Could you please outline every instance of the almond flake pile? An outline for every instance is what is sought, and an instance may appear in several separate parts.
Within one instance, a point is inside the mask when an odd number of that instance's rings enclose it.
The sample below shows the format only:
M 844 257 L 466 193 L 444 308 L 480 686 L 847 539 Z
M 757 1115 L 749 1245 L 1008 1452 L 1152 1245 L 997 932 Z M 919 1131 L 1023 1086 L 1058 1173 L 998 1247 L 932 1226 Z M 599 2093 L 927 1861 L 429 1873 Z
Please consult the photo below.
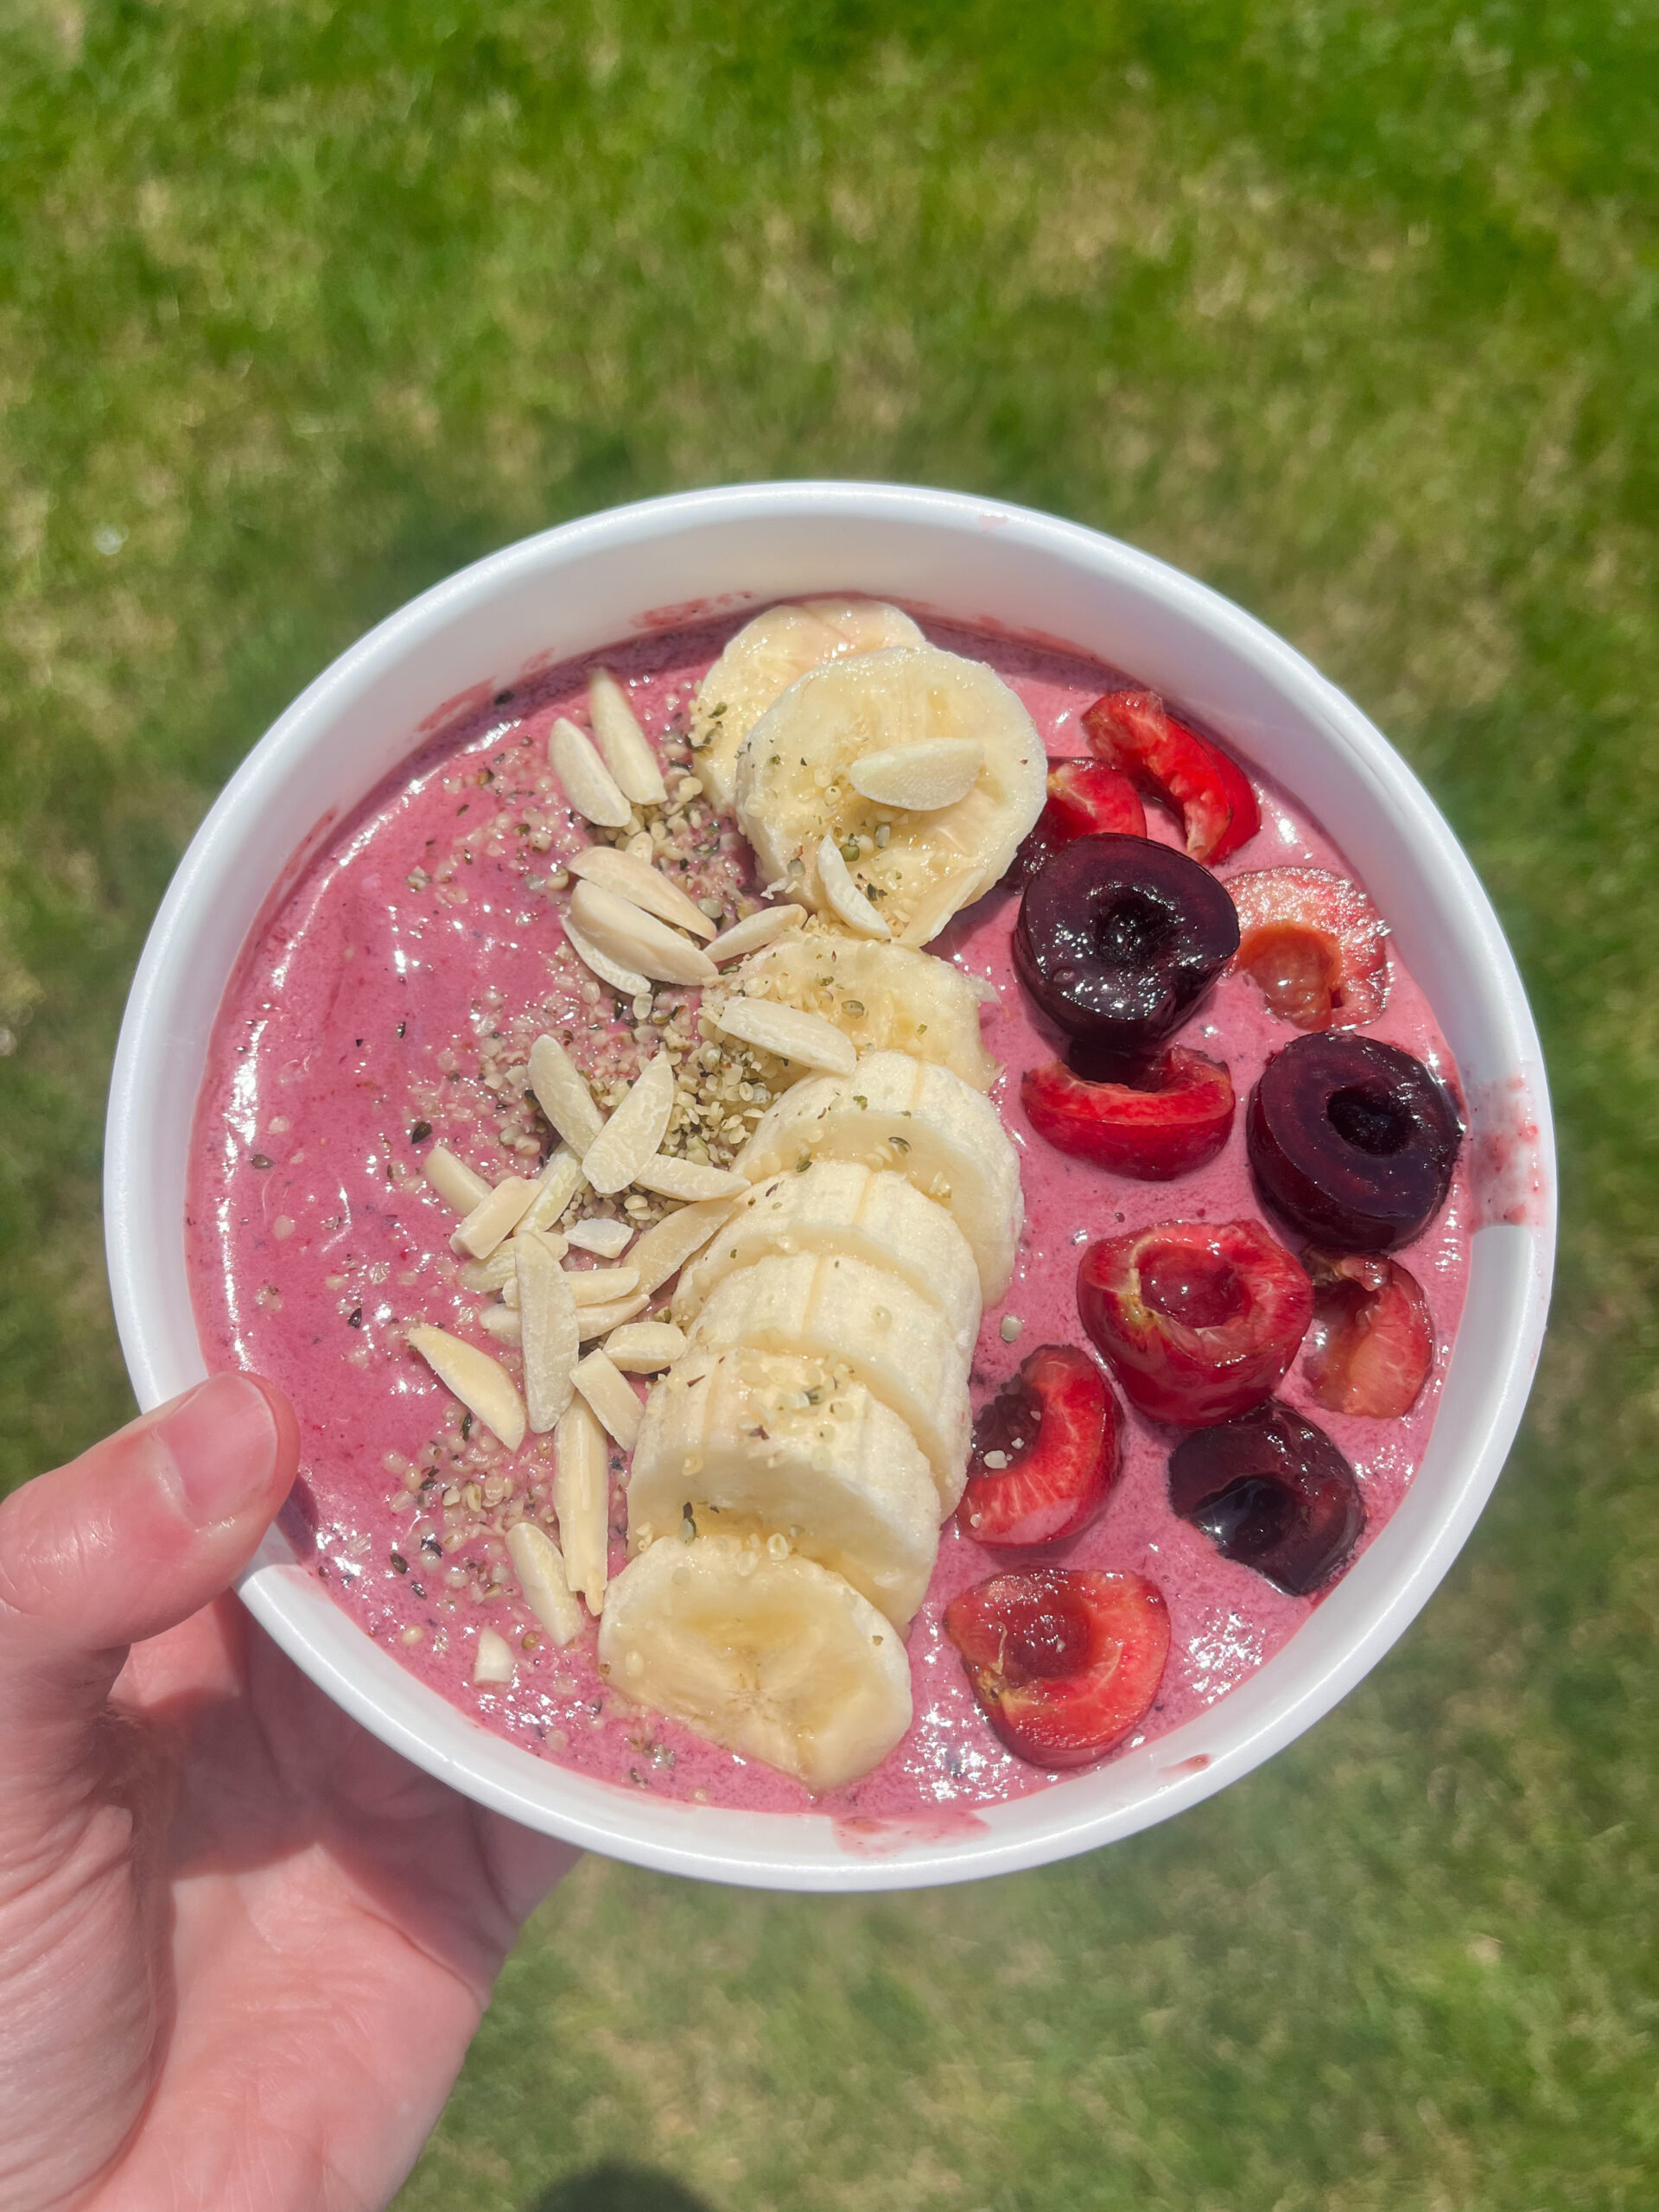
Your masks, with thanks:
M 411 1087 L 414 1127 L 435 1139 L 418 1168 L 394 1152 L 390 1178 L 405 1189 L 423 1184 L 455 1217 L 435 1276 L 468 1293 L 484 1345 L 416 1322 L 404 1339 L 457 1396 L 443 1430 L 414 1463 L 388 1454 L 387 1471 L 401 1480 L 387 1505 L 410 1522 L 391 1554 L 394 1567 L 481 1605 L 510 1594 L 532 1555 L 540 1588 L 553 1560 L 570 1564 L 572 1604 L 601 1596 L 609 1505 L 598 1464 L 631 1444 L 641 1402 L 631 1376 L 648 1381 L 683 1351 L 684 1338 L 666 1317 L 667 1285 L 718 1227 L 745 1185 L 729 1168 L 778 1091 L 810 1071 L 720 1027 L 732 994 L 722 968 L 801 926 L 798 906 L 771 906 L 743 892 L 742 843 L 722 830 L 676 734 L 663 741 L 661 773 L 620 684 L 596 671 L 590 694 L 592 735 L 563 721 L 549 735 L 550 770 L 518 828 L 530 849 L 556 862 L 526 887 L 546 895 L 562 926 L 549 950 L 550 999 L 541 1008 L 508 1007 L 499 990 L 485 989 L 474 1011 L 476 1082 L 465 1072 L 466 1039 L 437 1054 L 438 1079 Z M 556 1435 L 577 1420 L 596 1468 L 578 1509 L 588 1526 L 559 1529 Z M 455 861 L 472 857 L 463 840 L 428 880 L 465 903 Z M 512 1164 L 493 1181 L 467 1164 L 492 1138 Z M 534 1649 L 556 1613 L 543 1592 L 524 1646 Z M 585 824 L 590 842 L 573 852 L 564 801 Z

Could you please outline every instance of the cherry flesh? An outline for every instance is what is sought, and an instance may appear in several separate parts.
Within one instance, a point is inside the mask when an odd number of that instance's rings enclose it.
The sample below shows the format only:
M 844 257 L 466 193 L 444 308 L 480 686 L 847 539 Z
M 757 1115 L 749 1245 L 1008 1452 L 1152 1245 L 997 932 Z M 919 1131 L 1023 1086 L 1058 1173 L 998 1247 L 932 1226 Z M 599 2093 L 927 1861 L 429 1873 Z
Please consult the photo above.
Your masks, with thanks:
M 1105 1502 L 1120 1469 L 1121 1448 L 1117 1404 L 1096 1363 L 1076 1346 L 1044 1345 L 1034 1351 L 976 1421 L 969 1478 L 959 1511 L 959 1523 L 976 1541 L 990 1546 L 1031 1547 L 1069 1538 L 1093 1521 Z
M 1039 818 L 1021 845 L 1014 864 L 1015 880 L 1027 882 L 1056 849 L 1080 836 L 1094 834 L 1119 834 L 1143 837 L 1147 833 L 1144 806 L 1128 778 L 1100 761 L 1090 759 L 1051 760 L 1047 779 L 1047 798 Z
M 1336 1033 L 1298 1038 L 1270 1058 L 1252 1094 L 1247 1117 L 1247 1144 L 1251 1166 L 1262 1196 L 1286 1218 L 1318 1243 L 1349 1250 L 1382 1251 L 1408 1243 L 1425 1228 L 1445 1203 L 1461 1138 L 1457 1116 L 1446 1090 L 1422 1063 L 1399 1047 L 1369 1038 Z
M 1014 934 L 1014 966 L 1034 1002 L 1086 1055 L 1090 1075 L 1143 1058 L 1185 1021 L 1237 950 L 1237 917 L 1230 896 L 1215 877 L 1182 854 L 1144 838 L 1103 834 L 1077 838 L 1051 855 L 1025 889 Z
M 960 1593 L 946 1606 L 943 1625 L 963 1660 L 977 1701 L 1001 1741 L 1018 1756 L 1050 1770 L 1084 1765 L 1101 1758 L 1135 1727 L 1156 1696 L 1168 1653 L 1170 1623 L 1158 1587 L 1139 1574 L 1050 1567 L 1001 1574 Z
M 1183 1440 L 1172 1453 L 1167 1471 L 1172 1510 L 1208 1535 L 1224 1556 L 1256 1571 L 1287 1593 L 1305 1597 L 1321 1586 L 1350 1555 L 1365 1525 L 1364 1508 L 1351 1467 L 1328 1434 L 1275 1399 L 1217 1426 L 1205 1427 Z
M 1259 807 L 1249 779 L 1229 754 L 1168 714 L 1161 697 L 1153 691 L 1128 689 L 1103 695 L 1083 715 L 1083 723 L 1096 753 L 1169 804 L 1182 818 L 1188 855 L 1196 861 L 1214 865 L 1242 848 L 1260 830 Z
M 1329 1411 L 1378 1419 L 1398 1418 L 1408 1411 L 1420 1394 L 1434 1359 L 1434 1332 L 1427 1300 L 1416 1278 L 1397 1262 L 1373 1254 L 1339 1255 L 1311 1249 L 1302 1255 L 1314 1292 L 1314 1316 L 1301 1370 L 1317 1403 Z
M 1223 1149 L 1233 1123 L 1236 1096 L 1226 1065 L 1186 1048 L 1173 1046 L 1122 1080 L 1090 1080 L 1058 1061 L 1027 1071 L 1021 1078 L 1021 1101 L 1033 1128 L 1056 1149 L 1136 1180 L 1166 1181 L 1205 1165 Z
M 1330 871 L 1307 867 L 1283 867 L 1234 875 L 1227 884 L 1238 913 L 1242 941 L 1233 967 L 1254 976 L 1274 1014 L 1306 1032 L 1363 1026 L 1376 1020 L 1387 1004 L 1389 981 L 1385 925 L 1370 899 L 1357 884 Z
M 1249 1219 L 1218 1224 L 1198 1221 L 1167 1223 L 1096 1243 L 1086 1249 L 1079 1268 L 1077 1297 L 1083 1324 L 1135 1407 L 1154 1420 L 1183 1426 L 1224 1421 L 1267 1398 L 1287 1370 L 1313 1318 L 1313 1288 L 1301 1265 L 1257 1222 Z

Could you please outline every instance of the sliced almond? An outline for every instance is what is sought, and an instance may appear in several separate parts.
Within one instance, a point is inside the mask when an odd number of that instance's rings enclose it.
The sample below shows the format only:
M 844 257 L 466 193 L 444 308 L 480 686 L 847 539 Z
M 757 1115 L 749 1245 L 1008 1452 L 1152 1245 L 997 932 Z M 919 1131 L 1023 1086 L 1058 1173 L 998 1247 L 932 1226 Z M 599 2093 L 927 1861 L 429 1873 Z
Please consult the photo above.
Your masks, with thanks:
M 926 945 L 946 925 L 955 914 L 977 897 L 982 885 L 982 868 L 965 868 L 944 877 L 922 897 L 899 938 L 900 944 L 918 949 Z
M 601 1611 L 607 1583 L 609 1511 L 608 1452 L 604 1431 L 584 1398 L 576 1396 L 557 1425 L 553 1498 L 568 1585 L 573 1593 L 582 1595 L 594 1615 Z
M 609 1217 L 598 1217 L 579 1221 L 571 1227 L 567 1236 L 568 1244 L 609 1260 L 618 1259 L 631 1242 L 636 1231 L 632 1224 Z
M 423 1163 L 425 1179 L 431 1188 L 447 1204 L 463 1215 L 471 1213 L 490 1194 L 491 1185 L 444 1146 L 434 1146 Z
M 535 1039 L 529 1056 L 529 1077 L 537 1102 L 550 1124 L 575 1154 L 584 1154 L 603 1124 L 603 1116 L 593 1098 L 588 1084 L 567 1051 L 552 1036 L 544 1033 Z
M 632 1451 L 639 1433 L 643 1410 L 638 1395 L 604 1351 L 595 1351 L 582 1359 L 574 1370 L 572 1382 L 608 1433 L 625 1451 Z
M 590 672 L 588 689 L 589 709 L 595 741 L 614 782 L 629 800 L 642 805 L 664 804 L 668 795 L 658 760 L 634 715 L 621 685 L 611 672 L 600 666 Z
M 478 1317 L 480 1324 L 492 1337 L 503 1343 L 517 1345 L 522 1342 L 522 1321 L 516 1305 L 503 1302 L 487 1306 Z
M 890 938 L 893 933 L 888 925 L 853 880 L 834 837 L 827 834 L 822 840 L 817 857 L 819 882 L 826 902 L 838 918 L 856 933 L 875 938 Z
M 514 1286 L 516 1275 L 515 1239 L 508 1239 L 483 1261 L 465 1262 L 459 1270 L 460 1280 L 465 1288 L 475 1294 L 505 1294 Z M 523 1234 L 525 1226 L 532 1226 L 527 1214 L 517 1234 Z M 562 1238 L 550 1239 L 556 1248 L 563 1245 Z M 561 1249 L 556 1255 L 563 1259 L 563 1253 Z
M 749 1188 L 747 1179 L 726 1171 L 660 1152 L 635 1174 L 634 1182 L 638 1188 L 683 1202 L 740 1197 Z
M 474 1260 L 486 1259 L 517 1227 L 537 1194 L 537 1184 L 526 1179 L 506 1177 L 471 1211 L 450 1238 L 452 1248 Z
M 472 1679 L 475 1684 L 498 1684 L 510 1682 L 514 1677 L 516 1662 L 512 1648 L 502 1636 L 494 1629 L 486 1626 L 480 1629 L 474 1659 Z
M 786 902 L 760 908 L 712 939 L 705 948 L 708 957 L 717 964 L 723 964 L 759 950 L 802 925 L 805 918 L 804 910 L 795 904 Z
M 505 1541 L 526 1605 L 556 1647 L 564 1648 L 580 1636 L 585 1623 L 582 1605 L 570 1591 L 563 1554 L 550 1535 L 535 1522 L 520 1521 L 507 1530 Z
M 583 1173 L 595 1192 L 606 1196 L 627 1188 L 638 1173 L 659 1150 L 677 1096 L 675 1069 L 666 1052 L 660 1049 L 645 1068 L 582 1157 Z
M 563 918 L 563 927 L 570 947 L 592 973 L 620 995 L 632 1000 L 649 994 L 651 979 L 639 970 L 629 968 L 612 957 L 587 937 L 567 912 Z
M 684 984 L 697 984 L 712 979 L 718 971 L 704 953 L 658 918 L 596 883 L 578 880 L 571 896 L 569 916 L 585 938 L 612 960 L 655 980 Z
M 583 1343 L 590 1343 L 604 1338 L 617 1326 L 632 1319 L 645 1310 L 649 1303 L 649 1294 L 640 1292 L 628 1298 L 597 1306 L 578 1308 L 578 1320 Z
M 575 1306 L 583 1308 L 615 1303 L 632 1296 L 639 1288 L 639 1270 L 632 1266 L 613 1266 L 578 1270 L 563 1270 L 564 1279 L 570 1287 Z
M 670 1366 L 683 1354 L 688 1342 L 683 1332 L 671 1323 L 649 1321 L 625 1324 L 613 1329 L 604 1340 L 604 1351 L 616 1367 L 625 1374 L 655 1373 Z
M 594 846 L 584 849 L 564 864 L 570 874 L 608 890 L 668 923 L 705 938 L 715 937 L 716 926 L 679 887 L 645 859 L 611 847 Z
M 849 778 L 855 791 L 874 804 L 912 811 L 926 811 L 957 804 L 972 789 L 982 766 L 983 753 L 979 739 L 963 738 L 878 750 L 862 755 L 852 766 Z
M 528 1227 L 548 1234 L 584 1183 L 580 1158 L 568 1143 L 563 1143 L 553 1152 L 538 1178 L 536 1194 L 520 1224 L 520 1233 Z
M 516 1284 L 524 1357 L 524 1381 L 529 1428 L 540 1434 L 552 1429 L 570 1403 L 572 1372 L 580 1353 L 580 1335 L 571 1280 L 560 1265 L 552 1244 L 533 1230 L 521 1231 L 516 1238 Z
M 601 827 L 620 828 L 628 822 L 632 806 L 588 737 L 566 718 L 556 720 L 548 738 L 548 760 L 571 806 L 590 822 Z
M 722 1198 L 690 1205 L 643 1232 L 630 1250 L 630 1262 L 638 1271 L 642 1291 L 654 1292 L 707 1243 L 731 1212 L 733 1200 Z
M 824 1017 L 784 1003 L 739 995 L 731 998 L 714 1018 L 715 1027 L 724 1034 L 800 1065 L 838 1076 L 852 1074 L 857 1061 L 856 1049 L 846 1033 Z
M 525 1409 L 519 1392 L 504 1369 L 489 1354 L 435 1326 L 421 1323 L 407 1331 L 407 1342 L 427 1363 L 442 1382 L 513 1452 L 522 1445 L 525 1428 Z

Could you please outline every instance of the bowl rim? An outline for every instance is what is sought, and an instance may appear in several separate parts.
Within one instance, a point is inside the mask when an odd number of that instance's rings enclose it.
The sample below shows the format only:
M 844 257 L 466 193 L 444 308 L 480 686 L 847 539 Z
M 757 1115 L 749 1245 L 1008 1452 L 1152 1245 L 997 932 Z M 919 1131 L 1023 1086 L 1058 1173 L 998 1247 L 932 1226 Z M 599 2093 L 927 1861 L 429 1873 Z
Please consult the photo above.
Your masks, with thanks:
M 1075 1783 L 1057 1784 L 1016 1802 L 1052 1815 L 1030 1835 L 963 1833 L 950 1820 L 799 1859 L 732 1832 L 717 1844 L 653 1828 L 656 1802 L 580 1777 L 582 1797 L 600 1790 L 614 1808 L 550 1805 L 514 1783 L 504 1750 L 539 1777 L 571 1776 L 474 1722 L 384 1652 L 270 1539 L 237 1586 L 252 1615 L 312 1680 L 362 1724 L 417 1764 L 498 1812 L 580 1845 L 659 1871 L 746 1885 L 840 1891 L 950 1883 L 1032 1867 L 1119 1840 L 1203 1800 L 1262 1763 L 1320 1719 L 1376 1664 L 1421 1609 L 1460 1551 L 1500 1472 L 1524 1410 L 1547 1321 L 1556 1228 L 1556 1177 L 1549 1099 L 1536 1030 L 1514 958 L 1471 861 L 1410 769 L 1359 709 L 1282 639 L 1220 594 L 1148 554 L 1080 524 L 976 494 L 901 485 L 804 479 L 667 494 L 574 519 L 505 546 L 436 583 L 364 633 L 305 688 L 245 756 L 201 823 L 161 903 L 133 979 L 111 1073 L 105 1169 L 105 1244 L 118 1332 L 139 1402 L 148 1408 L 186 1385 L 151 1320 L 156 1225 L 136 1197 L 154 1057 L 167 1048 L 168 1007 L 194 927 L 200 927 L 230 825 L 259 808 L 308 732 L 396 667 L 411 642 L 543 569 L 691 530 L 839 516 L 998 534 L 1145 595 L 1207 634 L 1303 709 L 1410 825 L 1414 850 L 1456 906 L 1489 1003 L 1525 1077 L 1535 1156 L 1535 1201 L 1526 1224 L 1484 1232 L 1518 1240 L 1510 1267 L 1525 1275 L 1506 1338 L 1488 1362 L 1484 1429 L 1425 1542 L 1375 1580 L 1361 1625 L 1321 1674 L 1288 1697 L 1249 1699 L 1272 1661 L 1199 1719 L 1231 1708 L 1240 1719 L 1225 1750 L 1162 1770 L 1166 1778 L 1117 1805 L 1067 1815 Z M 802 1839 L 823 1824 L 810 1815 L 745 1815 L 748 1830 L 778 1821 Z M 363 1650 L 346 1664 L 317 1605 L 349 1626 Z M 390 1707 L 429 1699 L 435 1737 Z M 1347 1580 L 1353 1581 L 1383 1546 L 1396 1514 Z M 296 863 L 286 851 L 269 880 L 273 893 Z M 421 1696 L 394 1700 L 387 1669 Z M 747 602 L 755 608 L 784 594 L 761 591 Z M 1168 1750 L 1183 1730 L 1154 1740 Z

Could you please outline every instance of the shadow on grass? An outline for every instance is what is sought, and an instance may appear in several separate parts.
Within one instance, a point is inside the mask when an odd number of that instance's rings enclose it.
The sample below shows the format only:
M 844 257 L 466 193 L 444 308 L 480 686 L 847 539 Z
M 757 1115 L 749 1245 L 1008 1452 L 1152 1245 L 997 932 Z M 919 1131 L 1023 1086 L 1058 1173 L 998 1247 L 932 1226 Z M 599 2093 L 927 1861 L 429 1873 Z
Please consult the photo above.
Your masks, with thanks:
M 525 2212 L 713 2212 L 707 2201 L 664 2174 L 629 2162 L 608 2161 L 558 2181 L 525 2207 Z

